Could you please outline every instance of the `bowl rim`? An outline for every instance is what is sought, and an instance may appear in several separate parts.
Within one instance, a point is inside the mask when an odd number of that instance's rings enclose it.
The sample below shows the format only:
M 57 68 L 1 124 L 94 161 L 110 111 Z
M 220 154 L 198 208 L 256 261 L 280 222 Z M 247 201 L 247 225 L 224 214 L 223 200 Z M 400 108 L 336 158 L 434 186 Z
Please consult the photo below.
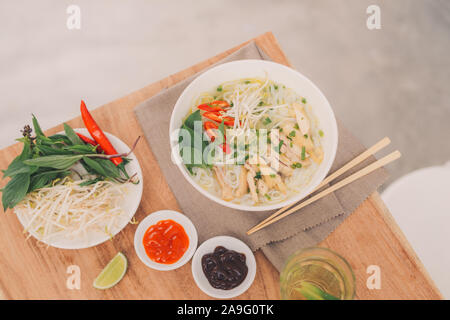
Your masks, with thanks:
M 199 75 L 189 83 L 178 98 L 172 110 L 169 126 L 169 142 L 171 150 L 171 160 L 174 156 L 180 160 L 178 144 L 174 146 L 173 140 L 170 138 L 172 133 L 177 128 L 173 128 L 175 119 L 175 111 L 180 106 L 181 102 L 195 84 L 203 78 L 221 69 L 227 68 L 231 65 L 248 64 L 246 63 L 265 65 L 269 65 L 273 67 L 280 68 L 300 78 L 318 93 L 319 97 L 325 102 L 325 106 L 331 117 L 331 132 L 330 136 L 336 140 L 332 142 L 331 156 L 329 163 L 327 163 L 324 171 L 317 179 L 315 184 L 310 183 L 305 186 L 302 191 L 281 202 L 275 204 L 255 206 L 238 204 L 226 201 L 206 191 L 193 181 L 184 165 L 179 160 L 175 163 L 185 178 L 196 190 L 209 199 L 226 207 L 244 211 L 268 211 L 278 209 L 298 202 L 308 196 L 321 182 L 328 174 L 335 159 L 339 140 L 337 124 L 336 118 L 333 110 L 328 100 L 321 90 L 308 78 L 296 70 L 285 65 L 270 61 L 255 59 L 243 59 L 220 64 L 209 69 Z

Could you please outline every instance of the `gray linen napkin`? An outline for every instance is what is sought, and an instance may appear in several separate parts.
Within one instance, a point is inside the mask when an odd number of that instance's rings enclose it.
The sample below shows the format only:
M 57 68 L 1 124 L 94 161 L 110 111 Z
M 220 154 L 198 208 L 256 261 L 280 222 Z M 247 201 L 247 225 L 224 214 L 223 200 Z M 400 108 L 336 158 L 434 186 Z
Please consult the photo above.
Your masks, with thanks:
M 289 255 L 302 248 L 315 245 L 326 237 L 363 201 L 387 179 L 387 174 L 384 169 L 380 169 L 365 177 L 333 193 L 268 227 L 250 236 L 245 232 L 273 212 L 247 212 L 224 207 L 208 199 L 202 195 L 189 184 L 179 171 L 178 167 L 171 161 L 169 138 L 169 122 L 172 108 L 185 87 L 199 74 L 184 80 L 164 90 L 135 108 L 135 113 L 150 146 L 171 189 L 174 194 L 183 213 L 187 215 L 197 227 L 200 243 L 211 237 L 219 235 L 229 235 L 239 238 L 245 242 L 254 250 L 261 249 L 278 270 L 282 269 L 283 264 Z M 330 172 L 337 169 L 360 153 L 365 150 L 364 146 L 338 122 L 339 136 L 339 144 L 337 154 Z M 227 57 L 216 64 L 245 59 L 258 59 L 271 60 L 255 43 L 250 43 Z M 375 160 L 373 158 L 367 160 L 361 167 Z

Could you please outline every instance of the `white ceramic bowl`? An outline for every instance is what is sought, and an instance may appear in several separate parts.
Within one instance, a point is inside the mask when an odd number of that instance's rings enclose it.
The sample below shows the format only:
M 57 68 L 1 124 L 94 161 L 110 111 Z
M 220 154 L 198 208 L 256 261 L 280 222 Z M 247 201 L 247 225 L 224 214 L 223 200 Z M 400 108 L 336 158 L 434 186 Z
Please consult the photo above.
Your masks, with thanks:
M 69 238 L 62 236 L 56 236 L 46 243 L 50 246 L 63 249 L 81 249 L 96 246 L 108 240 L 113 236 L 114 236 L 127 226 L 137 210 L 141 201 L 143 190 L 143 178 L 142 171 L 137 158 L 133 152 L 127 157 L 132 160 L 126 167 L 127 171 L 130 175 L 136 173 L 140 182 L 136 185 L 130 185 L 127 195 L 126 195 L 122 206 L 124 211 L 123 217 L 118 224 L 116 228 L 110 231 L 110 235 L 98 230 L 92 230 L 82 237 Z M 119 153 L 125 153 L 129 151 L 130 147 L 117 137 L 109 133 L 105 132 L 105 134 L 117 151 Z M 75 131 L 84 135 L 90 137 L 88 130 L 84 128 L 76 128 Z M 17 216 L 19 220 L 24 227 L 27 225 L 27 219 L 19 214 Z M 76 164 L 74 168 L 79 172 L 84 173 L 86 172 L 80 164 Z M 37 239 L 40 239 L 38 234 L 34 231 L 30 231 L 31 235 Z
M 178 212 L 170 210 L 161 210 L 148 215 L 139 225 L 135 233 L 134 244 L 136 252 L 140 260 L 146 265 L 151 268 L 162 271 L 174 270 L 186 264 L 192 257 L 197 247 L 198 239 L 196 228 L 188 217 Z M 142 241 L 146 231 L 151 226 L 162 220 L 166 220 L 170 219 L 180 224 L 184 229 L 189 239 L 189 245 L 187 250 L 179 260 L 172 264 L 162 264 L 152 261 L 147 255 Z
M 200 245 L 193 257 L 192 268 L 193 277 L 197 285 L 203 292 L 212 297 L 223 299 L 233 298 L 242 294 L 250 287 L 254 280 L 256 273 L 256 261 L 252 251 L 244 242 L 236 238 L 228 236 L 218 236 L 209 239 Z M 239 253 L 243 253 L 246 257 L 246 262 L 248 269 L 247 275 L 243 282 L 238 286 L 230 290 L 217 289 L 211 286 L 202 269 L 201 259 L 205 254 L 212 253 L 217 246 L 222 246 L 229 250 L 233 250 Z
M 172 158 L 176 163 L 185 178 L 202 194 L 212 200 L 227 207 L 248 211 L 263 211 L 277 209 L 297 202 L 309 194 L 326 176 L 334 160 L 338 143 L 338 133 L 336 120 L 332 108 L 323 93 L 308 79 L 298 72 L 286 66 L 272 62 L 260 60 L 240 60 L 219 65 L 203 73 L 189 84 L 178 99 L 173 110 L 170 122 L 170 141 L 172 153 Z M 292 89 L 298 94 L 305 97 L 313 109 L 314 114 L 318 121 L 318 125 L 325 133 L 321 141 L 324 149 L 324 159 L 308 184 L 296 195 L 276 204 L 255 206 L 238 204 L 225 201 L 201 188 L 192 178 L 182 163 L 177 142 L 174 132 L 181 127 L 182 122 L 192 105 L 192 101 L 201 93 L 209 91 L 224 82 L 242 78 L 255 77 L 265 78 L 267 74 L 270 79 Z

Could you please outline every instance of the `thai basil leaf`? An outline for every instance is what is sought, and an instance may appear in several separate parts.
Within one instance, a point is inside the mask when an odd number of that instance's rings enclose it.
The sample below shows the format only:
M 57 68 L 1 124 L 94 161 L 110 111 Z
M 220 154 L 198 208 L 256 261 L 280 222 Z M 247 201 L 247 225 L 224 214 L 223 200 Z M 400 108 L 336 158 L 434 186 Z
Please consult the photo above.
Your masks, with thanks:
M 185 120 L 184 125 L 193 130 L 194 130 L 194 124 L 196 121 L 200 121 L 202 120 L 201 117 L 200 110 L 198 110 L 189 115 L 187 119 Z
M 38 122 L 37 118 L 33 115 L 32 114 L 32 119 L 34 130 L 37 138 L 38 137 L 45 137 L 45 135 L 42 130 Z
M 73 155 L 73 152 L 70 151 L 65 149 L 59 148 L 55 148 L 50 146 L 44 145 L 40 145 L 35 147 L 45 156 L 54 155 Z
M 95 154 L 96 152 L 96 148 L 95 146 L 84 144 L 86 145 L 80 145 L 66 146 L 64 149 L 68 151 L 76 152 L 86 154 L 90 154 L 88 153 Z
M 45 167 L 57 169 L 68 169 L 78 161 L 83 158 L 83 155 L 50 155 L 48 156 L 43 156 L 38 158 L 30 159 L 24 161 L 25 164 L 30 166 Z
M 64 129 L 67 136 L 74 145 L 84 145 L 84 142 L 82 141 L 71 127 L 65 123 L 64 124 Z
M 65 135 L 61 134 L 57 134 L 47 137 L 52 140 L 55 144 L 61 142 L 62 142 L 67 145 L 72 145 L 72 143 L 70 139 Z
M 31 178 L 30 185 L 28 191 L 29 192 L 31 192 L 37 189 L 42 188 L 51 184 L 51 182 L 55 180 L 57 178 L 63 178 L 66 176 L 71 174 L 71 170 L 50 170 L 52 171 L 47 171 L 41 172 L 32 176 Z
M 100 164 L 104 169 L 107 175 L 107 177 L 115 178 L 119 178 L 120 176 L 120 171 L 118 167 L 112 162 L 108 159 L 102 159 L 96 158 L 98 159 L 92 159 L 94 160 Z
M 2 201 L 5 212 L 7 208 L 12 208 L 19 202 L 24 198 L 27 193 L 30 182 L 30 173 L 21 173 L 13 176 L 6 186 L 2 191 Z
M 102 176 L 107 177 L 108 175 L 106 171 L 101 164 L 100 164 L 95 160 L 97 159 L 91 159 L 87 157 L 83 157 L 83 160 L 86 164 L 88 166 L 96 173 Z
M 29 172 L 29 168 L 23 163 L 23 160 L 29 159 L 32 155 L 31 144 L 30 140 L 27 138 L 22 139 L 22 140 L 24 144 L 23 148 L 22 153 L 13 160 L 5 171 L 3 171 L 3 178 L 10 176 L 12 176 L 16 174 Z

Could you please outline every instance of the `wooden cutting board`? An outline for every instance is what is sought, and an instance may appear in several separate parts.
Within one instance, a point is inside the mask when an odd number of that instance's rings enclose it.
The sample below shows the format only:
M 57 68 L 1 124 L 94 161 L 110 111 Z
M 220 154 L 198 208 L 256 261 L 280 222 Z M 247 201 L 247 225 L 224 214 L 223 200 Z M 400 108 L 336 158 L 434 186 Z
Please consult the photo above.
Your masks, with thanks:
M 136 225 L 129 225 L 112 240 L 92 248 L 80 250 L 63 250 L 40 245 L 33 239 L 25 240 L 21 225 L 13 212 L 0 212 L 0 298 L 9 299 L 204 299 L 209 298 L 198 289 L 191 275 L 190 263 L 175 271 L 161 272 L 150 269 L 140 262 L 134 251 L 133 240 Z M 324 241 L 320 245 L 335 250 L 344 256 L 353 267 L 356 277 L 358 299 L 442 299 L 441 295 L 382 202 L 376 192 L 370 197 Z M 162 90 L 216 62 L 241 47 L 245 43 L 160 81 L 147 86 L 122 98 L 95 109 L 93 115 L 101 127 L 120 138 L 129 145 L 142 133 L 133 112 L 135 106 Z M 145 140 L 140 142 L 135 151 L 143 170 L 144 180 L 144 192 L 141 204 L 135 216 L 140 221 L 151 212 L 163 209 L 178 209 L 176 201 L 159 169 L 151 150 Z M 256 252 L 258 271 L 254 282 L 250 289 L 238 298 L 245 299 L 279 299 L 279 274 L 261 252 Z M 119 250 L 127 256 L 129 263 L 128 271 L 122 281 L 113 288 L 105 291 L 94 289 L 91 284 L 101 270 Z M 258 45 L 276 62 L 289 65 L 288 61 L 271 32 L 255 38 Z M 369 275 L 365 272 L 370 265 L 378 265 L 381 270 L 382 289 L 369 290 L 365 284 Z M 65 285 L 68 277 L 67 268 L 72 265 L 79 265 L 81 272 L 81 290 L 71 290 Z M 20 146 L 16 144 L 0 151 L 0 168 L 4 169 L 20 151 Z M 83 127 L 80 117 L 67 122 L 74 127 Z M 62 130 L 62 124 L 46 132 L 52 134 Z M 6 184 L 5 180 L 0 183 L 1 188 Z M 37 117 L 40 110 L 35 110 Z

